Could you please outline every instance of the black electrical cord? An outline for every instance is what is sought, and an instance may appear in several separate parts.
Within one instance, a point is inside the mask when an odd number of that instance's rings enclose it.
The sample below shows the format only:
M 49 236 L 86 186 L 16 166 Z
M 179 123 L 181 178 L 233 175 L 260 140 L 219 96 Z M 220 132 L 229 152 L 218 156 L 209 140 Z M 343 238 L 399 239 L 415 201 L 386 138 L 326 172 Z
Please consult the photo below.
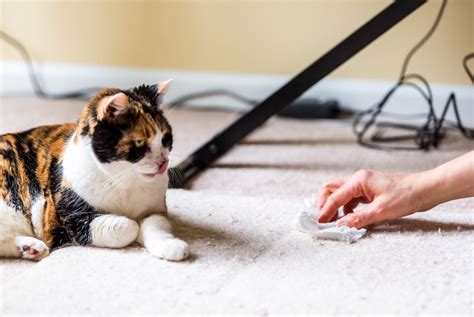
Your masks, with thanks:
M 430 28 L 423 38 L 411 49 L 407 55 L 404 60 L 399 78 L 399 80 L 401 80 L 405 77 L 408 67 L 410 61 L 413 56 L 431 37 L 437 28 L 441 20 L 445 10 L 447 4 L 447 0 L 443 0 L 435 20 Z
M 0 37 L 4 40 L 9 44 L 18 50 L 22 57 L 27 67 L 29 76 L 35 95 L 41 98 L 57 99 L 74 98 L 88 98 L 92 94 L 96 92 L 102 88 L 98 87 L 94 87 L 78 90 L 77 91 L 59 94 L 52 94 L 46 91 L 42 86 L 35 72 L 31 56 L 25 46 L 13 37 L 2 30 L 0 30 Z
M 353 122 L 353 130 L 357 138 L 357 142 L 364 146 L 377 149 L 390 150 L 428 150 L 432 147 L 437 147 L 445 134 L 443 124 L 445 122 L 449 123 L 449 127 L 455 127 L 464 136 L 469 139 L 473 139 L 474 131 L 463 126 L 457 105 L 455 94 L 451 93 L 439 119 L 436 115 L 433 104 L 433 96 L 431 88 L 427 80 L 422 76 L 418 74 L 406 74 L 410 60 L 417 51 L 425 44 L 435 31 L 441 20 L 447 4 L 447 0 L 443 0 L 435 20 L 431 27 L 422 39 L 412 48 L 404 59 L 400 76 L 398 81 L 386 94 L 380 101 L 370 108 L 357 114 Z M 378 117 L 384 114 L 383 109 L 389 100 L 398 89 L 407 86 L 417 89 L 428 106 L 428 111 L 425 122 L 422 126 L 416 126 L 383 122 L 381 123 L 377 122 Z M 385 127 L 414 131 L 415 134 L 406 134 L 388 137 L 384 136 L 382 131 L 376 131 L 367 141 L 365 137 L 369 130 L 372 126 L 387 128 Z M 463 66 L 471 81 L 474 85 L 474 77 L 467 64 L 468 60 L 474 58 L 474 53 L 470 53 L 463 58 Z M 392 142 L 405 141 L 410 139 L 414 141 L 416 147 L 400 146 L 388 146 L 384 144 Z M 453 108 L 456 120 L 455 123 L 445 121 L 445 117 L 450 106 Z
M 470 59 L 474 59 L 474 52 L 467 55 L 463 58 L 463 66 L 465 70 L 465 71 L 469 77 L 470 80 L 473 85 L 474 83 L 474 75 L 470 70 L 467 64 L 467 63 Z
M 182 107 L 186 106 L 188 101 L 210 97 L 223 96 L 229 97 L 243 103 L 247 105 L 254 106 L 259 102 L 249 98 L 232 91 L 225 89 L 213 89 L 209 90 L 192 93 L 181 96 L 173 100 L 168 103 L 168 107 L 173 108 L 178 107 Z

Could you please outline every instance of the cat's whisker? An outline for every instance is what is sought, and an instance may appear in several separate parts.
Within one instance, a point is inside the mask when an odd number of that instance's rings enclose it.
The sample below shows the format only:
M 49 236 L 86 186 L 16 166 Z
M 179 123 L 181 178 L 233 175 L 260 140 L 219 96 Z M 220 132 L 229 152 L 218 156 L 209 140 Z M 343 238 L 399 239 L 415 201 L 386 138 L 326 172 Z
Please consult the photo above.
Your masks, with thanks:
M 133 169 L 129 168 L 122 171 L 119 173 L 109 177 L 110 184 L 111 186 L 110 188 L 111 190 L 107 192 L 107 193 L 103 199 L 105 200 L 106 199 L 113 195 L 119 194 L 123 188 L 125 184 L 128 177 L 128 173 Z
M 111 179 L 112 189 L 112 191 L 108 193 L 110 194 L 118 193 L 123 189 L 122 186 L 125 185 L 125 181 L 126 183 L 128 176 L 128 172 L 132 169 L 128 169 L 116 175 L 115 178 Z
M 118 195 L 116 196 L 120 195 L 125 186 L 124 186 L 126 182 L 124 181 L 119 182 L 121 183 L 114 184 L 106 194 L 103 200 L 108 200 L 111 196 Z
M 182 158 L 183 157 L 188 156 L 188 153 L 184 154 L 179 152 L 173 152 L 169 154 L 169 157 L 178 157 Z
M 116 174 L 112 174 L 108 172 L 104 174 L 108 177 L 108 180 L 112 181 L 112 182 L 119 177 L 128 173 L 134 168 L 130 167 L 123 170 Z
M 177 157 L 184 157 L 184 154 L 180 153 L 173 153 L 175 152 L 171 153 L 170 152 L 169 157 L 174 157 L 172 156 Z
M 120 184 L 122 180 L 121 178 L 117 178 L 111 181 L 110 182 L 110 189 L 105 198 L 108 198 L 110 194 L 117 192 Z

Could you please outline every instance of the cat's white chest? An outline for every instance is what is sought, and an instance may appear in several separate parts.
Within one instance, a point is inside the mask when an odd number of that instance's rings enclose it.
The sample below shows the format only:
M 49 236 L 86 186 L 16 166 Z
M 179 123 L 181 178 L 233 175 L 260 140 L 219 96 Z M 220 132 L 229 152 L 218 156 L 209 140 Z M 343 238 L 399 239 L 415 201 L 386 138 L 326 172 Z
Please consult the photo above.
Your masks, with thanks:
M 166 174 L 157 176 L 153 181 L 149 182 L 145 181 L 125 163 L 118 168 L 119 172 L 110 174 L 101 169 L 93 158 L 88 148 L 88 145 L 83 143 L 74 144 L 70 141 L 64 153 L 63 162 L 63 176 L 71 188 L 88 203 L 99 211 L 109 213 L 125 216 L 134 219 L 138 219 L 149 213 L 160 212 L 166 211 L 166 206 L 165 197 L 168 184 L 168 177 Z
M 74 190 L 91 205 L 100 210 L 109 213 L 126 216 L 130 218 L 137 219 L 150 212 L 161 212 L 166 211 L 165 196 L 168 183 L 168 179 L 165 175 L 149 183 L 144 183 L 134 177 L 123 180 L 118 184 L 112 181 L 108 181 L 103 179 L 91 179 L 89 185 L 85 184 L 82 186 L 73 186 Z

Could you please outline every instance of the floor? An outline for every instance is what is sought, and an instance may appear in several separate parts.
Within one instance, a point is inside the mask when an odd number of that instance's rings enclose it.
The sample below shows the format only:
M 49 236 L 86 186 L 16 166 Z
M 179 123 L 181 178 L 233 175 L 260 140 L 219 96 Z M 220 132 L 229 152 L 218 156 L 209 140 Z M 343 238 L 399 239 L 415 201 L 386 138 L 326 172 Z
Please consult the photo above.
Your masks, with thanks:
M 368 235 L 354 244 L 315 240 L 295 230 L 295 218 L 304 207 L 303 198 L 317 192 L 324 181 L 365 168 L 393 171 L 417 171 L 430 168 L 473 149 L 473 144 L 451 132 L 440 149 L 429 152 L 387 152 L 363 148 L 355 144 L 348 122 L 286 120 L 277 118 L 269 121 L 210 169 L 198 177 L 184 190 L 169 190 L 168 203 L 176 234 L 190 243 L 192 254 L 189 260 L 179 263 L 160 261 L 136 246 L 123 250 L 71 247 L 58 250 L 39 263 L 0 259 L 0 314 L 57 314 L 234 313 L 263 315 L 280 313 L 345 314 L 473 314 L 474 199 L 465 199 L 443 204 L 430 211 L 368 228 Z M 75 121 L 83 104 L 79 101 L 48 101 L 31 98 L 1 98 L 0 103 L 0 133 L 28 128 L 36 125 Z M 171 159 L 176 163 L 217 131 L 235 118 L 235 114 L 228 113 L 173 110 L 167 112 L 174 129 L 176 148 Z

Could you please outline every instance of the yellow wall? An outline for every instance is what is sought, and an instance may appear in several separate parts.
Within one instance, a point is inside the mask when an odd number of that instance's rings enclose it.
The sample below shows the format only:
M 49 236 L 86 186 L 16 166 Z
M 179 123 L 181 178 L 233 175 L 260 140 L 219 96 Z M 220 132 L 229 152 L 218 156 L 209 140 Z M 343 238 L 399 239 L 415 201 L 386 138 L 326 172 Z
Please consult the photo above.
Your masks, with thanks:
M 392 0 L 286 0 L 220 1 L 216 0 L 148 1 L 17 1 L 1 0 L 1 28 L 22 41 L 30 50 L 35 61 L 74 63 L 231 72 L 286 74 L 294 73 L 322 54 Z M 464 55 L 474 50 L 474 0 L 451 0 L 438 30 L 430 41 L 413 59 L 410 70 L 423 73 L 430 81 L 449 83 L 469 83 L 461 67 L 461 60 Z M 430 26 L 440 5 L 440 0 L 432 0 L 336 72 L 337 77 L 393 80 L 398 76 L 404 55 L 426 31 Z M 3 42 L 0 46 L 2 60 L 18 59 L 18 54 Z

